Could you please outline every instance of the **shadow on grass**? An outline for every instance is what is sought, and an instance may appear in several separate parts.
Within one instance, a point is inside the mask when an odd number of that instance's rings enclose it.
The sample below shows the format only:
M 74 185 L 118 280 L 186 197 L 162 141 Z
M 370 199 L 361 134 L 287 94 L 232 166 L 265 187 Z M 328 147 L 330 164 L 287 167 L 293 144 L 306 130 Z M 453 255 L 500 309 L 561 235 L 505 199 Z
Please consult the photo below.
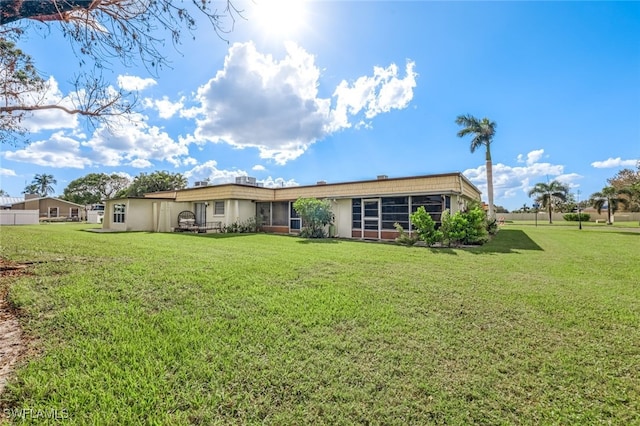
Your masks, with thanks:
M 340 240 L 332 238 L 316 238 L 314 239 L 301 239 L 297 241 L 297 243 L 304 244 L 336 244 L 340 243 Z
M 469 250 L 469 252 L 476 254 L 499 253 L 515 253 L 515 250 L 533 250 L 542 251 L 543 249 L 534 242 L 524 231 L 518 230 L 507 230 L 503 229 L 488 243 L 483 246 Z
M 457 253 L 453 248 L 445 247 L 440 247 L 434 248 L 436 247 L 431 247 L 430 246 L 429 251 L 434 254 L 442 254 L 453 255 L 457 255 Z
M 220 239 L 243 237 L 255 235 L 258 235 L 258 233 L 249 233 L 251 232 L 243 233 L 205 233 L 183 232 L 178 232 L 174 234 L 194 237 Z

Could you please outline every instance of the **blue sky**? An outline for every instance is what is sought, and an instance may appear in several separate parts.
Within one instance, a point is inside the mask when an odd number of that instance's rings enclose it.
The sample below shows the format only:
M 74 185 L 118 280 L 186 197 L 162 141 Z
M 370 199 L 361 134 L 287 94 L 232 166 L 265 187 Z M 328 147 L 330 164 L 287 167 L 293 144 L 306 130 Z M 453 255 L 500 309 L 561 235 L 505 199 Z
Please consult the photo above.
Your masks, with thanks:
M 237 22 L 226 43 L 215 36 L 203 22 L 193 40 L 184 40 L 178 51 L 169 45 L 164 51 L 173 66 L 152 76 L 142 67 L 125 67 L 115 62 L 106 76 L 113 86 L 139 90 L 140 106 L 137 125 L 122 124 L 117 134 L 86 127 L 79 119 L 51 111 L 29 119 L 30 145 L 1 148 L 0 188 L 17 197 L 36 173 L 50 173 L 57 179 L 56 191 L 59 195 L 71 180 L 93 172 L 122 173 L 132 177 L 140 173 L 164 170 L 186 174 L 191 183 L 208 178 L 214 183 L 232 182 L 239 175 L 250 175 L 268 185 L 299 185 L 369 179 L 381 174 L 396 177 L 461 171 L 485 193 L 484 152 L 469 153 L 469 139 L 457 138 L 456 115 L 469 114 L 494 120 L 499 126 L 492 146 L 495 202 L 512 210 L 531 202 L 526 193 L 536 183 L 558 178 L 584 197 L 600 189 L 622 168 L 633 168 L 640 157 L 640 2 L 531 2 L 323 1 L 301 2 L 268 20 L 261 4 L 240 0 L 248 20 Z M 68 96 L 77 62 L 69 44 L 52 25 L 51 31 L 33 31 L 21 44 L 53 83 L 52 100 Z

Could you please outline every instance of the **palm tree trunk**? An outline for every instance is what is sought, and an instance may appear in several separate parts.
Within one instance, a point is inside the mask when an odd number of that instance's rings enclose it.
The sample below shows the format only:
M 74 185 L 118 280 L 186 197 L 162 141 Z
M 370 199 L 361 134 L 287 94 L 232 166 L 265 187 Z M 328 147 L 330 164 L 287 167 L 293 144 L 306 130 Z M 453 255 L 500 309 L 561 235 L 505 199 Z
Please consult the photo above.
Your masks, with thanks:
M 551 200 L 548 201 L 548 207 L 547 205 L 549 220 L 549 224 L 552 224 L 552 213 Z
M 609 198 L 607 201 L 607 207 L 608 219 L 607 223 L 608 225 L 612 225 L 611 216 L 611 201 Z
M 491 158 L 490 149 L 487 144 L 486 157 L 486 165 L 487 183 L 488 201 L 489 205 L 488 212 L 489 219 L 494 219 L 494 204 L 493 183 L 492 162 Z

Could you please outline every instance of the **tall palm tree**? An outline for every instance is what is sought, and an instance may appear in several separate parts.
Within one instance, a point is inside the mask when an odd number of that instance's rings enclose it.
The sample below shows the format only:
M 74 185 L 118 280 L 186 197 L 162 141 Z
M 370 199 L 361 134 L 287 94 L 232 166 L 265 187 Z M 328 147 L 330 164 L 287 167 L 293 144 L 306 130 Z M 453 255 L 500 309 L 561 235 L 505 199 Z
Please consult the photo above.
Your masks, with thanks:
M 569 191 L 568 185 L 563 184 L 556 180 L 554 180 L 548 183 L 536 183 L 532 189 L 528 193 L 529 197 L 537 195 L 537 200 L 541 203 L 542 207 L 547 209 L 549 218 L 549 223 L 552 224 L 552 207 L 554 199 L 558 199 L 562 201 L 566 201 Z
M 51 193 L 55 192 L 53 185 L 57 184 L 57 182 L 53 175 L 47 174 L 36 174 L 32 182 L 32 185 L 36 185 L 38 192 L 40 196 L 45 197 Z
M 463 127 L 457 134 L 458 137 L 463 137 L 470 134 L 474 136 L 471 141 L 470 149 L 472 153 L 477 149 L 484 145 L 486 149 L 486 164 L 487 186 L 489 210 L 488 215 L 490 218 L 494 218 L 493 185 L 492 163 L 490 147 L 493 140 L 497 126 L 496 122 L 490 120 L 486 117 L 480 120 L 469 114 L 457 116 L 455 123 Z
M 598 215 L 606 203 L 607 209 L 607 224 L 611 225 L 613 216 L 618 209 L 620 204 L 627 206 L 629 201 L 626 197 L 622 197 L 622 195 L 631 196 L 631 191 L 625 188 L 617 189 L 612 186 L 607 186 L 600 191 L 592 194 L 590 197 L 590 204 L 597 209 Z

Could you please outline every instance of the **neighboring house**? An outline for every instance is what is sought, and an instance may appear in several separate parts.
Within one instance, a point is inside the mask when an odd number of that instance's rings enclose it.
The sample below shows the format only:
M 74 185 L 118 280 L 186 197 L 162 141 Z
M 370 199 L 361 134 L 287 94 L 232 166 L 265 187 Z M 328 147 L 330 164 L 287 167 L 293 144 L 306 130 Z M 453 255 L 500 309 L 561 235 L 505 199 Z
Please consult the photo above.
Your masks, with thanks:
M 444 210 L 455 212 L 465 207 L 469 201 L 480 201 L 481 191 L 460 173 L 444 174 L 397 178 L 381 176 L 374 180 L 329 184 L 323 181 L 315 185 L 277 188 L 266 188 L 251 184 L 242 183 L 201 186 L 180 190 L 151 193 L 139 198 L 125 198 L 106 200 L 103 229 L 118 231 L 137 231 L 170 232 L 179 227 L 178 216 L 183 211 L 193 211 L 196 225 L 204 228 L 213 223 L 220 223 L 224 226 L 256 219 L 264 232 L 292 234 L 298 233 L 302 227 L 301 220 L 293 209 L 293 203 L 300 198 L 330 199 L 334 216 L 334 236 L 346 238 L 392 240 L 398 235 L 393 223 L 399 222 L 406 230 L 411 230 L 409 215 L 423 205 L 438 223 Z
M 60 199 L 52 197 L 41 197 L 36 194 L 26 194 L 24 200 L 10 205 L 11 210 L 38 210 L 40 220 L 50 220 L 54 219 L 59 220 L 85 220 L 86 216 L 86 210 L 84 206 Z

